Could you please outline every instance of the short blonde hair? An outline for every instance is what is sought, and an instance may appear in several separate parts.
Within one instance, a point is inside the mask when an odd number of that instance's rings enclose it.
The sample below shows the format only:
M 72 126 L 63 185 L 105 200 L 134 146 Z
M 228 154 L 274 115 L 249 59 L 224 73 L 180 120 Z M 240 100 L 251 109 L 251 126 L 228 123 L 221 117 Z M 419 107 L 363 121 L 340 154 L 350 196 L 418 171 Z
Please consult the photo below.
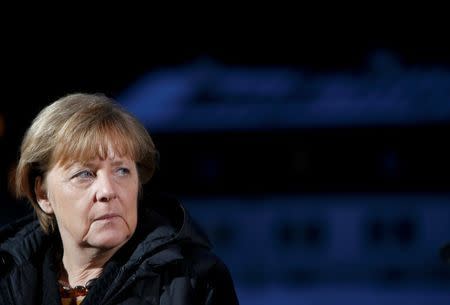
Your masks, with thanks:
M 16 197 L 21 198 L 26 197 L 34 208 L 43 230 L 47 233 L 53 232 L 56 226 L 54 215 L 46 214 L 38 205 L 34 189 L 36 176 L 44 178 L 46 173 L 56 164 L 68 165 L 72 162 L 86 162 L 96 157 L 105 158 L 108 152 L 108 146 L 112 145 L 117 153 L 122 156 L 127 156 L 136 162 L 139 174 L 139 181 L 141 185 L 147 182 L 152 177 L 155 170 L 157 154 L 154 143 L 144 126 L 132 115 L 119 106 L 115 101 L 101 94 L 91 94 L 77 93 L 63 97 L 44 108 L 36 117 L 26 132 L 21 145 L 19 162 L 16 168 L 14 180 Z

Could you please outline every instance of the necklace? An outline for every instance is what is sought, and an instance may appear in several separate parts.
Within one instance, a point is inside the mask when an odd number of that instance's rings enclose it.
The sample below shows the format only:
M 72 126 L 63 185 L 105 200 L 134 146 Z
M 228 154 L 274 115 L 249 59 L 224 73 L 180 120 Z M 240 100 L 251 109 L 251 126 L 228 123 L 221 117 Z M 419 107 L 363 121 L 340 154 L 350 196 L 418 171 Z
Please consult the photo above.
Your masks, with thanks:
M 82 296 L 82 297 L 86 296 L 89 290 L 93 285 L 93 284 L 96 279 L 90 279 L 84 286 L 80 285 L 74 286 L 76 287 L 71 287 L 67 282 L 60 280 L 58 281 L 59 287 L 59 291 L 62 298 L 74 298 Z

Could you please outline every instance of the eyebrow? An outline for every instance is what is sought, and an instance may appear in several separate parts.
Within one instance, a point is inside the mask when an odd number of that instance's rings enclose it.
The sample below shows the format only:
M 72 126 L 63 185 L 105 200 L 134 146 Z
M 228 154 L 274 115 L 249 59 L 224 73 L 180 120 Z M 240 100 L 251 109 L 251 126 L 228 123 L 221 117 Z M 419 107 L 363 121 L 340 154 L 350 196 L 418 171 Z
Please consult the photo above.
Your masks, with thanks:
M 122 165 L 126 162 L 123 160 L 116 160 L 118 161 L 113 161 L 112 164 L 114 166 Z
M 128 161 L 121 159 L 117 160 L 116 160 L 111 163 L 114 166 L 119 166 L 124 164 Z M 94 161 L 88 161 L 90 162 L 82 163 L 83 164 L 86 166 L 90 167 L 94 167 L 96 166 L 96 162 Z

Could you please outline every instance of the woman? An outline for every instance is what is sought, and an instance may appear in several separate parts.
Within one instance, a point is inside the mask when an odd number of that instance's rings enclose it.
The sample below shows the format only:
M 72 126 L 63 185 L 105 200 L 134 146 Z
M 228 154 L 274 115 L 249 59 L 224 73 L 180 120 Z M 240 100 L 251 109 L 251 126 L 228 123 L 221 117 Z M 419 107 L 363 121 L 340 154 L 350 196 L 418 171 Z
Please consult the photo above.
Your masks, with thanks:
M 43 109 L 34 120 L 23 139 L 20 158 L 15 172 L 15 186 L 18 197 L 27 197 L 33 208 L 35 216 L 27 217 L 2 229 L 0 233 L 0 304 L 152 304 L 238 304 L 230 274 L 223 263 L 211 253 L 208 240 L 196 227 L 183 207 L 174 199 L 161 197 L 137 204 L 142 186 L 154 174 L 157 151 L 147 131 L 135 118 L 104 95 L 73 94 L 60 99 Z

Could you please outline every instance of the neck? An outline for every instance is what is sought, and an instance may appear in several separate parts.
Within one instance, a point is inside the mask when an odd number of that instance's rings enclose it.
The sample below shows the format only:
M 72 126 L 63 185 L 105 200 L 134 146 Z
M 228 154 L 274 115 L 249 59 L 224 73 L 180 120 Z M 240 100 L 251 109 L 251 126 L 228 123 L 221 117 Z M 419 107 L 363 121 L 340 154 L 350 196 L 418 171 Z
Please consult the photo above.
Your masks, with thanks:
M 102 251 L 93 248 L 72 250 L 74 249 L 67 249 L 64 245 L 62 261 L 63 267 L 59 280 L 66 282 L 72 287 L 79 286 L 85 286 L 87 282 L 100 276 L 107 261 L 113 256 L 117 249 L 113 249 Z

